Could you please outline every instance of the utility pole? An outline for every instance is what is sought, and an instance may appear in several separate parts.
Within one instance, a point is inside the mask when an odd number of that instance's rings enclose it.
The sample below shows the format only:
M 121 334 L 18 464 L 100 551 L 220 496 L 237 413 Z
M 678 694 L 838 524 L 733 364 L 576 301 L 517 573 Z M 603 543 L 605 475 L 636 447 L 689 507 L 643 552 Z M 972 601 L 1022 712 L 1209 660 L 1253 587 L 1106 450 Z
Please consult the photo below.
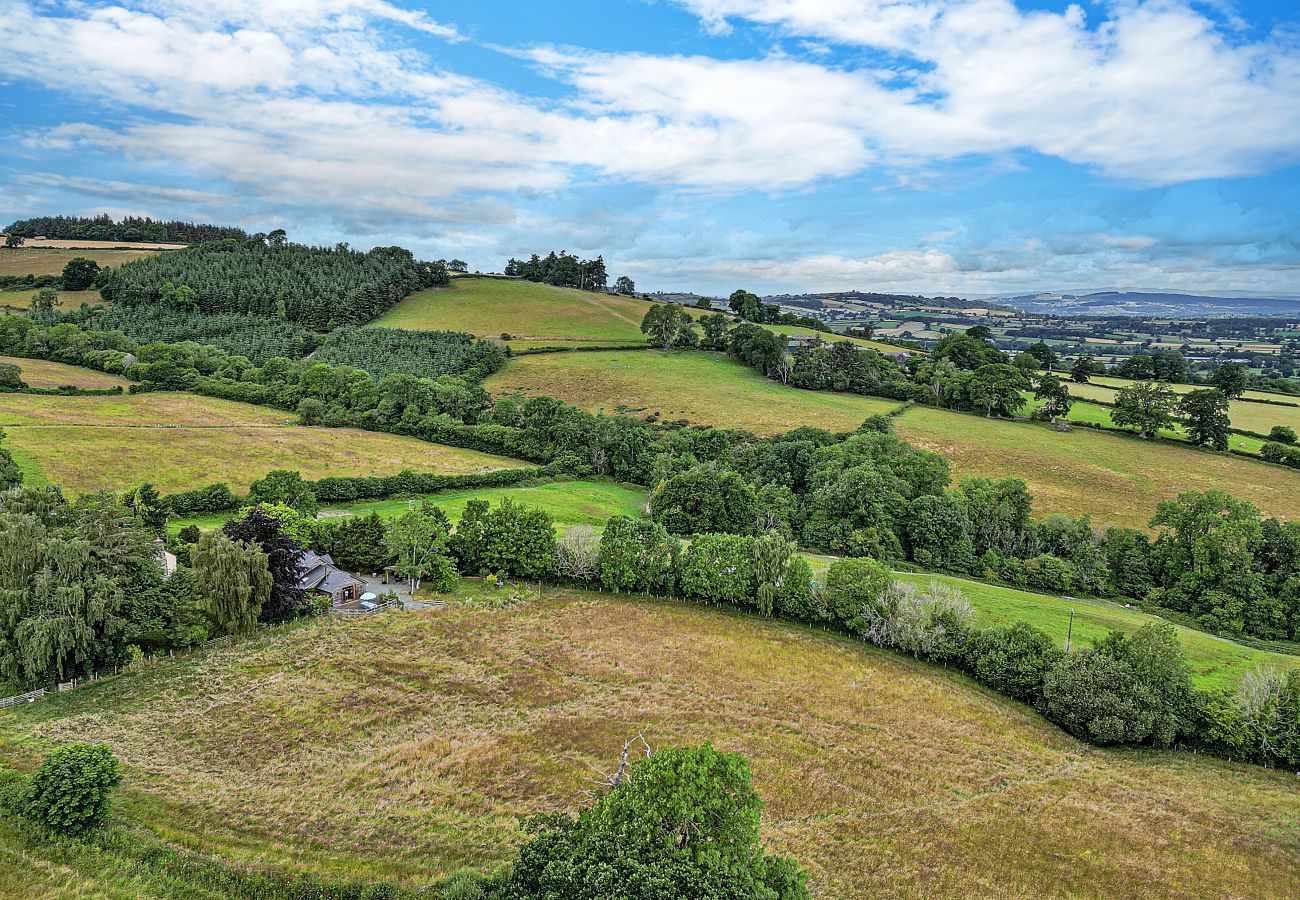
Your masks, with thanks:
M 1067 633 L 1067 638 L 1065 644 L 1065 651 L 1067 654 L 1070 652 L 1072 635 L 1072 629 L 1075 610 L 1071 607 L 1069 615 L 1069 621 Z

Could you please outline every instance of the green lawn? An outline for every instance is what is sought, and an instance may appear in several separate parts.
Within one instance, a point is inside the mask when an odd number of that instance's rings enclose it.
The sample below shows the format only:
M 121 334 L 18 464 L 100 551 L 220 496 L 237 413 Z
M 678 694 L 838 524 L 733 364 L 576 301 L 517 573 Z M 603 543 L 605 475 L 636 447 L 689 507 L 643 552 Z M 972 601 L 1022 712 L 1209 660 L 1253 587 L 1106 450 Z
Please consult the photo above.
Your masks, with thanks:
M 835 430 L 855 430 L 868 416 L 887 413 L 900 405 L 897 401 L 828 392 L 800 391 L 763 378 L 756 371 L 716 353 L 647 350 L 542 354 L 516 357 L 484 384 L 493 394 L 510 393 L 554 396 L 589 410 L 611 414 L 621 412 L 640 417 L 655 415 L 662 421 L 685 420 L 692 423 L 746 429 L 758 434 L 770 434 L 808 425 Z
M 372 324 L 385 327 L 424 330 L 449 330 L 470 332 L 482 338 L 499 339 L 504 332 L 512 335 L 511 345 L 521 348 L 544 346 L 581 346 L 586 344 L 641 345 L 646 341 L 639 328 L 649 302 L 628 297 L 556 287 L 524 281 L 477 278 L 455 278 L 449 287 L 420 292 L 404 300 Z
M 555 481 L 533 485 L 453 491 L 410 498 L 361 501 L 329 507 L 322 512 L 323 516 L 366 514 L 375 511 L 385 518 L 406 512 L 411 502 L 427 501 L 438 505 L 454 520 L 458 520 L 469 500 L 482 499 L 497 505 L 503 497 L 545 511 L 561 526 L 584 524 L 602 527 L 609 518 L 616 515 L 642 516 L 647 494 L 643 487 L 603 481 Z M 232 513 L 172 520 L 168 528 L 173 533 L 190 524 L 206 529 L 219 527 Z

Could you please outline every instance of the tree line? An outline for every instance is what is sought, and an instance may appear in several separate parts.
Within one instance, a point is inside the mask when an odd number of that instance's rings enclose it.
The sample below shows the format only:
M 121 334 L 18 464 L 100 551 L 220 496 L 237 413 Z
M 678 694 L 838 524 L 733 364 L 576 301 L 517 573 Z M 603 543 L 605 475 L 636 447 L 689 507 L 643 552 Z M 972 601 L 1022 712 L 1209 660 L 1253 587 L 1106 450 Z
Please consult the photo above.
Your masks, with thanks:
M 117 221 L 107 214 L 91 217 L 67 216 L 45 216 L 17 220 L 5 229 L 7 234 L 28 238 L 42 236 L 51 239 L 198 244 L 231 238 L 242 240 L 249 236 L 242 228 L 171 220 L 155 220 L 149 217 L 126 216 Z

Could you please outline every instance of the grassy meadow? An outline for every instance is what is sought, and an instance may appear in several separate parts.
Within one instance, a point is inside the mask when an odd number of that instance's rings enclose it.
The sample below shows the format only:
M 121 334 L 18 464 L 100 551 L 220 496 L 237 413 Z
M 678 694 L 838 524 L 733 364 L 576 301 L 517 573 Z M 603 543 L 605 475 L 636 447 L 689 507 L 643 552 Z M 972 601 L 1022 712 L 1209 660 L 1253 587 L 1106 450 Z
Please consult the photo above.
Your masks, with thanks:
M 109 267 L 152 255 L 157 250 L 131 249 L 75 249 L 25 246 L 18 248 L 0 248 L 0 275 L 61 275 L 66 264 L 76 258 L 92 259 L 102 267 Z
M 454 474 L 527 465 L 507 458 L 424 442 L 416 439 L 359 430 L 298 427 L 288 413 L 256 406 L 178 393 L 145 393 L 136 395 L 85 397 L 0 394 L 0 426 L 5 429 L 4 446 L 10 450 L 29 484 L 58 483 L 70 495 L 103 490 L 117 490 L 149 480 L 162 492 L 186 490 L 221 481 L 240 491 L 272 468 L 296 469 L 308 478 L 342 475 L 394 474 L 404 469 Z
M 0 313 L 25 312 L 29 310 L 32 297 L 36 294 L 38 289 L 26 288 L 17 290 L 0 290 Z M 98 290 L 72 291 L 63 291 L 58 292 L 62 311 L 74 310 L 85 304 L 95 305 L 105 303 Z
M 70 385 L 84 389 L 110 389 L 114 387 L 126 388 L 133 383 L 128 378 L 82 367 L 51 361 L 12 357 L 0 357 L 0 362 L 19 366 L 22 378 L 29 387 L 38 388 L 55 388 Z
M 489 866 L 506 858 L 519 838 L 516 816 L 577 805 L 593 768 L 611 769 L 624 740 L 641 731 L 657 747 L 706 741 L 748 755 L 764 806 L 763 833 L 771 847 L 807 865 L 816 898 L 1022 896 L 1289 896 L 1300 877 L 1300 799 L 1293 775 L 1178 753 L 1100 750 L 1081 745 L 1025 707 L 993 695 L 960 676 L 841 637 L 716 609 L 571 591 L 547 591 L 544 597 L 503 610 L 463 607 L 309 622 L 187 660 L 161 661 L 127 674 L 0 714 L 0 761 L 29 769 L 48 747 L 70 740 L 107 741 L 126 765 L 116 818 L 169 842 L 242 862 L 331 875 L 391 878 L 414 886 L 462 866 Z M 57 883 L 65 896 L 178 896 L 164 888 L 110 893 L 105 880 L 162 878 L 145 867 L 125 872 L 95 861 L 42 864 L 40 844 L 22 854 L 20 837 L 0 828 L 0 884 Z
M 646 351 L 634 352 L 616 351 L 527 355 L 512 360 L 484 384 L 493 393 L 549 394 L 586 409 L 612 414 L 621 412 L 640 417 L 655 414 L 663 421 L 685 420 L 691 423 L 745 429 L 761 435 L 782 432 L 801 425 L 814 425 L 836 431 L 856 429 L 870 415 L 886 413 L 900 406 L 898 402 L 856 395 L 793 390 L 764 378 L 755 371 L 720 354 L 685 351 Z
M 1263 435 L 1267 435 L 1274 425 L 1286 425 L 1300 433 L 1300 406 L 1279 405 L 1286 402 L 1300 404 L 1300 398 L 1248 390 L 1244 396 L 1251 399 L 1230 401 L 1229 406 L 1229 416 L 1233 427 Z M 1124 379 L 1112 378 L 1094 378 L 1089 384 L 1068 384 L 1071 394 L 1079 398 L 1111 404 L 1121 388 L 1133 383 Z M 1201 387 L 1192 385 L 1169 385 L 1177 394 L 1184 394 Z M 1262 399 L 1275 401 L 1273 403 L 1249 402 Z
M 481 278 L 454 278 L 449 287 L 425 291 L 409 296 L 372 324 L 392 328 L 466 331 L 483 338 L 498 339 L 504 332 L 512 335 L 511 346 L 522 348 L 538 346 L 581 346 L 585 344 L 642 345 L 646 342 L 639 328 L 648 303 L 633 298 L 583 291 L 523 281 Z
M 400 515 L 408 510 L 410 502 L 426 501 L 440 506 L 453 521 L 458 520 L 470 500 L 485 500 L 495 505 L 505 498 L 548 512 L 559 526 L 584 524 L 602 527 L 609 518 L 616 515 L 641 516 L 648 494 L 643 487 L 606 481 L 561 480 L 538 484 L 444 492 L 411 498 L 370 500 L 330 506 L 320 514 L 325 517 L 344 515 L 367 515 L 373 511 L 385 518 Z M 219 527 L 230 515 L 215 515 L 172 520 L 167 526 L 173 533 L 191 524 L 206 529 Z
M 1064 434 L 1043 425 L 1017 423 L 933 408 L 915 407 L 894 419 L 896 433 L 910 443 L 943 454 L 952 465 L 955 479 L 968 475 L 999 477 L 1012 476 L 1025 479 L 1034 498 L 1035 516 L 1061 511 L 1072 515 L 1091 514 L 1095 523 L 1145 527 L 1160 500 L 1171 498 L 1184 491 L 1218 489 L 1255 503 L 1265 514 L 1291 519 L 1300 507 L 1300 471 L 1234 456 L 1166 443 L 1156 443 L 1079 428 Z

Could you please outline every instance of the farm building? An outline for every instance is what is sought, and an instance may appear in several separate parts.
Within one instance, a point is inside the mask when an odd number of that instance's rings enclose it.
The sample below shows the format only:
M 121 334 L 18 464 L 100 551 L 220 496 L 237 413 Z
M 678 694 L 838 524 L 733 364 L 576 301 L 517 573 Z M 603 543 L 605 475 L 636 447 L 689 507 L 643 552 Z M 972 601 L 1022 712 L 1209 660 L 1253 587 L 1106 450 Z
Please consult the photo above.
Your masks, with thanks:
M 359 579 L 334 565 L 332 558 L 327 554 L 317 554 L 310 550 L 305 553 L 303 560 L 303 573 L 297 585 L 298 590 L 329 596 L 334 606 L 341 606 L 358 601 L 365 588 L 365 583 Z

